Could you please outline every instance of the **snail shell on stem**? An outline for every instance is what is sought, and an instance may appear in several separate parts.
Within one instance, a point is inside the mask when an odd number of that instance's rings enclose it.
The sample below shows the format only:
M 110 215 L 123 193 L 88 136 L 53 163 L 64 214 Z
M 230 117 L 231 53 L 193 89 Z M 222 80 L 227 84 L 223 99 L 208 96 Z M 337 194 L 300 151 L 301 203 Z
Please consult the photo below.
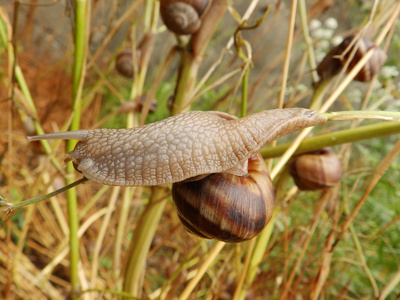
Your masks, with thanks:
M 348 67 L 346 72 L 350 72 L 367 51 L 374 47 L 376 47 L 375 51 L 371 57 L 365 65 L 354 78 L 354 80 L 365 82 L 371 81 L 372 77 L 377 74 L 380 69 L 385 62 L 387 58 L 386 53 L 380 48 L 375 46 L 373 42 L 367 38 L 363 38 L 358 42 L 354 42 L 354 36 L 346 37 L 341 44 L 341 48 L 343 51 L 348 50 L 341 61 L 342 65 L 345 66 L 349 59 Z M 348 49 L 352 44 L 353 42 L 354 44 L 352 48 Z M 354 53 L 353 54 L 354 47 L 357 47 Z
M 202 238 L 209 238 L 232 243 L 241 242 L 255 237 L 262 231 L 272 216 L 274 205 L 274 193 L 273 186 L 264 161 L 259 153 L 255 153 L 248 159 L 248 175 L 239 176 L 224 172 L 209 175 L 203 179 L 195 181 L 173 183 L 172 196 L 177 208 L 179 218 L 188 231 Z
M 229 120 L 221 112 L 192 111 L 165 119 L 148 125 L 131 129 L 105 129 L 83 130 L 49 134 L 39 136 L 27 137 L 30 141 L 46 139 L 74 139 L 79 141 L 73 150 L 68 155 L 68 160 L 72 161 L 76 169 L 87 178 L 97 182 L 110 185 L 131 186 L 168 184 L 185 180 L 200 175 L 223 172 L 228 172 L 240 175 L 246 174 L 245 162 L 264 145 L 288 133 L 327 122 L 327 118 L 309 109 L 298 108 L 269 110 L 250 115 L 244 118 Z
M 116 58 L 115 67 L 119 74 L 120 74 L 125 77 L 129 78 L 133 78 L 134 76 L 134 66 L 132 58 L 132 50 L 130 49 L 123 49 L 117 56 Z M 140 50 L 136 50 L 137 61 L 139 62 L 140 58 Z
M 167 28 L 171 31 L 177 34 L 182 35 L 192 34 L 200 28 L 201 24 L 201 16 L 206 10 L 211 2 L 212 1 L 206 0 L 160 0 L 160 13 L 163 21 Z
M 342 165 L 338 156 L 330 149 L 322 149 L 311 152 L 298 155 L 293 158 L 289 163 L 289 167 L 290 173 L 299 189 L 304 190 L 313 190 L 329 188 L 339 183 L 342 175 Z
M 347 36 L 342 42 L 342 43 L 335 47 L 329 52 L 317 67 L 317 72 L 321 79 L 322 80 L 326 80 L 340 73 L 343 67 L 347 66 L 346 73 L 350 72 L 361 59 L 367 51 L 374 47 L 376 48 L 374 53 L 365 65 L 354 78 L 354 80 L 365 82 L 370 81 L 374 75 L 378 73 L 379 70 L 385 62 L 387 58 L 386 53 L 380 48 L 374 45 L 372 41 L 366 38 L 363 38 L 358 41 L 355 40 L 355 36 Z

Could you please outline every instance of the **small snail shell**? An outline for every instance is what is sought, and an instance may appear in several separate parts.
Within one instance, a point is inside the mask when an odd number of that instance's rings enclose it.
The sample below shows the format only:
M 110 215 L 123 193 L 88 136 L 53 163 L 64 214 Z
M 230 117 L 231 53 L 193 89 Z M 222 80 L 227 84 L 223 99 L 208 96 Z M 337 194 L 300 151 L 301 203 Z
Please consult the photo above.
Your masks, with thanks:
M 340 181 L 342 173 L 342 165 L 337 155 L 331 149 L 321 149 L 313 152 L 301 154 L 295 157 L 290 161 L 289 166 L 290 173 L 299 189 L 304 190 L 313 190 L 329 188 L 335 185 Z
M 192 34 L 198 30 L 201 26 L 201 22 L 200 17 L 205 11 L 208 7 L 211 2 L 210 0 L 160 0 L 160 13 L 163 21 L 167 28 L 171 31 L 177 34 L 181 35 Z
M 322 80 L 328 79 L 338 74 L 348 62 L 348 66 L 346 72 L 350 72 L 368 50 L 376 46 L 369 39 L 363 38 L 358 42 L 354 40 L 355 36 L 348 36 L 337 46 L 331 49 L 331 50 L 320 63 L 317 68 L 317 72 L 321 79 Z M 367 82 L 371 80 L 373 76 L 377 73 L 387 59 L 386 53 L 380 48 L 376 47 L 375 51 L 368 61 L 355 77 L 354 80 L 363 82 Z M 353 51 L 355 46 L 357 48 L 353 54 Z M 347 61 L 351 58 L 350 62 Z
M 132 50 L 130 49 L 124 49 L 117 55 L 116 60 L 115 67 L 119 74 L 120 74 L 125 77 L 129 78 L 133 78 L 134 74 L 134 67 L 132 57 Z M 140 59 L 140 50 L 137 50 L 136 52 L 137 58 L 138 63 Z
M 368 61 L 355 77 L 354 80 L 365 82 L 371 81 L 372 77 L 377 74 L 379 70 L 385 62 L 387 58 L 386 53 L 380 48 L 376 46 L 376 50 Z M 375 46 L 372 41 L 366 38 L 362 38 L 358 44 L 356 41 L 353 47 L 358 47 L 352 57 L 353 48 L 349 49 L 341 61 L 342 65 L 344 66 L 351 56 L 352 58 L 346 71 L 346 72 L 350 72 L 359 61 L 364 55 L 367 51 Z M 354 36 L 349 36 L 343 40 L 340 47 L 343 51 L 349 47 L 354 40 Z
M 267 110 L 238 119 L 229 120 L 223 112 L 192 111 L 175 116 L 144 126 L 131 129 L 105 129 L 83 130 L 49 134 L 39 136 L 27 137 L 30 141 L 46 139 L 75 139 L 79 141 L 73 150 L 67 155 L 75 167 L 79 171 L 87 178 L 97 182 L 110 185 L 131 186 L 168 184 L 185 180 L 196 176 L 214 173 L 228 172 L 240 175 L 245 173 L 242 167 L 247 160 L 264 145 L 288 133 L 327 122 L 327 118 L 318 114 L 312 110 L 300 108 Z
M 128 101 L 127 101 L 122 104 L 118 107 L 117 111 L 118 113 L 139 112 L 143 109 L 143 106 L 147 99 L 147 94 L 143 94 L 139 96 L 134 100 Z M 157 99 L 153 98 L 150 105 L 149 110 L 150 113 L 155 112 L 157 108 Z
M 232 243 L 241 242 L 255 237 L 262 231 L 272 216 L 274 204 L 274 193 L 273 186 L 264 161 L 259 153 L 256 153 L 248 159 L 248 175 L 239 176 L 224 172 L 209 175 L 201 180 L 174 183 L 172 189 L 172 196 L 177 208 L 179 218 L 188 231 L 203 238 L 209 238 Z

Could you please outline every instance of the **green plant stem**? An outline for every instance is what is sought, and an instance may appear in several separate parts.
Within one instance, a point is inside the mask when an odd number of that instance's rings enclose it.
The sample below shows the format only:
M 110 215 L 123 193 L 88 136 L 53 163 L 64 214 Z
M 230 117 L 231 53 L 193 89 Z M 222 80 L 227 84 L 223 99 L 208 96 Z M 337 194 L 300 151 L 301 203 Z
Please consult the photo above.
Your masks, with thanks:
M 308 57 L 311 73 L 313 83 L 316 84 L 318 80 L 318 75 L 316 69 L 317 67 L 315 59 L 315 55 L 313 45 L 312 39 L 309 33 L 308 22 L 306 5 L 305 0 L 299 0 L 298 5 L 299 3 L 299 10 L 301 23 L 301 27 L 303 32 L 304 39 L 306 43 L 307 47 L 307 51 Z
M 16 203 L 11 203 L 4 201 L 0 201 L 0 206 L 6 206 L 10 209 L 20 208 L 26 206 L 46 200 L 57 195 L 74 187 L 78 185 L 83 183 L 88 180 L 88 179 L 84 177 L 70 184 L 50 193 L 33 198 L 23 201 Z
M 36 131 L 39 135 L 44 133 L 44 132 L 38 120 L 38 117 L 36 107 L 24 77 L 21 69 L 19 66 L 15 66 L 15 77 L 20 87 L 22 93 L 33 116 L 33 124 Z M 52 151 L 51 147 L 48 140 L 41 140 L 40 143 L 41 143 L 46 154 L 50 155 Z M 55 168 L 61 172 L 62 168 L 60 164 L 52 154 L 50 159 Z
M 246 69 L 242 80 L 242 92 L 241 111 L 241 117 L 245 117 L 247 114 L 247 104 L 248 82 L 250 69 L 248 65 L 245 65 Z
M 75 0 L 75 28 L 74 37 L 75 47 L 73 73 L 72 111 L 73 115 L 71 123 L 70 130 L 78 130 L 80 127 L 80 122 L 82 102 L 82 88 L 84 79 L 87 45 L 86 47 L 88 33 L 89 11 L 89 2 L 85 0 Z M 71 294 L 72 298 L 76 300 L 79 290 L 79 279 L 78 275 L 79 253 L 79 239 L 78 234 L 79 224 L 77 202 L 77 194 L 75 189 L 69 189 L 66 194 L 67 198 L 67 204 L 69 221 L 70 243 L 70 272 Z M 72 164 L 68 164 L 67 169 L 66 182 L 68 184 L 74 181 L 75 170 Z M 66 152 L 72 151 L 77 142 L 73 140 L 68 140 L 66 146 Z
M 344 111 L 325 113 L 319 113 L 320 115 L 328 117 L 328 121 L 337 120 L 361 119 L 381 119 L 391 121 L 399 121 L 400 119 L 400 112 L 384 111 L 364 111 L 358 110 L 360 111 Z
M 304 140 L 297 149 L 294 154 L 299 154 L 327 147 L 353 142 L 400 133 L 400 123 L 396 122 L 383 122 L 376 124 L 363 126 L 357 128 L 344 130 L 331 133 L 325 135 L 317 136 Z M 291 143 L 285 143 L 272 148 L 264 148 L 260 150 L 261 155 L 266 159 L 281 156 L 291 145 Z
M 251 257 L 247 271 L 246 278 L 243 288 L 239 295 L 237 299 L 241 300 L 245 299 L 246 293 L 253 281 L 257 273 L 258 267 L 262 260 L 264 256 L 265 250 L 267 247 L 273 231 L 277 215 L 279 211 L 279 207 L 276 207 L 273 214 L 271 219 L 265 228 L 261 233 L 256 239 L 254 250 Z
M 174 103 L 172 111 L 172 115 L 174 115 L 190 110 L 190 106 L 188 102 L 189 101 L 188 97 L 192 92 L 194 88 L 196 82 L 198 70 L 202 61 L 202 57 L 200 56 L 195 57 L 190 51 L 186 50 L 181 50 L 181 58 L 177 84 L 174 96 Z
M 124 277 L 122 289 L 137 298 L 141 298 L 143 277 L 145 273 L 145 262 L 158 225 L 166 203 L 167 192 L 165 187 L 152 187 L 150 200 L 140 218 L 133 235 L 128 253 Z M 133 81 L 131 90 L 130 99 L 134 99 L 143 93 L 143 89 L 149 63 L 154 47 L 154 42 L 157 20 L 158 22 L 159 2 L 152 0 L 146 1 L 145 18 L 145 33 L 140 44 L 142 52 L 140 68 L 135 76 L 136 80 Z M 138 192 L 141 188 L 137 187 L 135 188 L 129 188 L 125 189 L 123 205 L 128 207 L 134 191 Z M 139 126 L 139 115 L 134 116 L 134 113 L 128 114 L 127 124 L 127 128 Z M 128 215 L 127 210 L 120 213 L 122 223 L 118 227 L 118 237 L 123 233 L 125 226 L 120 226 L 127 221 Z M 122 248 L 122 239 L 117 237 L 116 243 L 116 247 Z M 114 257 L 115 261 L 120 259 L 117 254 L 121 251 L 116 249 Z M 119 263 L 116 261 L 114 263 L 118 268 L 114 271 L 119 272 Z M 145 121 L 145 116 L 140 116 L 141 123 Z M 133 35 L 132 41 L 135 40 Z
M 140 298 L 142 290 L 142 280 L 146 262 L 146 257 L 156 230 L 158 225 L 158 221 L 161 216 L 166 203 L 169 193 L 168 189 L 159 187 L 153 187 L 152 190 L 150 200 L 137 225 L 137 230 L 135 230 L 131 243 L 131 249 L 127 252 L 130 254 L 128 260 L 124 278 L 123 291 L 129 293 L 133 296 Z

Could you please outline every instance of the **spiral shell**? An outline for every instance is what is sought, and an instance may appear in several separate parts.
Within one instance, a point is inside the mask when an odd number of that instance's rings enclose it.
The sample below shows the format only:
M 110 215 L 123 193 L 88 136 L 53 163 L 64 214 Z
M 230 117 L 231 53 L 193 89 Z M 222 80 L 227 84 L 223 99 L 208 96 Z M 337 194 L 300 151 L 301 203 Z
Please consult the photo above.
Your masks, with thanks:
M 330 149 L 322 149 L 312 152 L 303 154 L 296 156 L 290 161 L 289 166 L 290 173 L 299 189 L 304 190 L 313 190 L 329 188 L 335 185 L 340 181 L 342 173 L 342 165 L 340 160 L 336 154 Z
M 192 34 L 200 28 L 201 24 L 201 16 L 209 6 L 210 1 L 206 0 L 160 0 L 160 13 L 163 21 L 167 28 L 171 31 L 177 34 L 182 35 Z
M 365 65 L 359 72 L 355 77 L 354 80 L 365 82 L 371 81 L 372 77 L 377 74 L 380 69 L 385 62 L 387 58 L 386 54 L 380 47 L 376 47 L 375 51 L 371 57 Z M 368 50 L 369 50 L 375 46 L 372 41 L 366 38 L 362 38 L 359 43 L 356 42 L 353 47 L 358 47 L 353 56 L 352 57 L 353 48 L 352 48 L 346 53 L 341 61 L 343 67 L 352 56 L 351 62 L 350 61 L 346 72 L 350 72 L 354 67 L 358 63 Z M 345 38 L 341 44 L 341 48 L 343 51 L 349 47 L 354 40 L 354 36 L 350 36 Z
M 129 78 L 133 78 L 134 74 L 134 67 L 132 57 L 132 50 L 130 49 L 123 49 L 117 56 L 116 60 L 115 67 L 119 74 L 120 74 L 125 77 Z M 139 55 L 140 57 L 139 51 L 137 51 L 137 59 Z
M 179 218 L 188 231 L 203 238 L 215 239 L 226 242 L 235 243 L 244 241 L 255 237 L 262 231 L 272 216 L 274 205 L 274 193 L 273 186 L 264 161 L 259 153 L 255 153 L 248 161 L 248 175 L 239 176 L 224 172 L 212 174 L 200 180 L 194 181 L 173 183 L 172 196 L 177 208 Z
M 361 59 L 367 51 L 374 47 L 376 47 L 375 51 L 368 61 L 355 77 L 354 80 L 364 82 L 370 81 L 375 74 L 377 74 L 380 69 L 387 59 L 386 53 L 380 48 L 375 46 L 372 41 L 366 38 L 362 38 L 359 42 L 355 41 L 355 36 L 348 36 L 337 46 L 333 48 L 329 52 L 317 67 L 317 72 L 322 81 L 328 79 L 336 75 L 341 71 L 343 67 L 347 66 L 346 72 L 349 73 Z M 358 48 L 354 51 L 354 47 Z

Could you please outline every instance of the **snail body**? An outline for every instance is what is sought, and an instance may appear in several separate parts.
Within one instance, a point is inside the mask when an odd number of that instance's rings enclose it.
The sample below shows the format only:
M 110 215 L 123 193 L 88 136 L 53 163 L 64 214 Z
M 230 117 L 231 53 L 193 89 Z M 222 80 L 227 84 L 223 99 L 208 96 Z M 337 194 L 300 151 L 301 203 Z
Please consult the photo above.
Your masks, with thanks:
M 177 34 L 182 35 L 192 34 L 200 28 L 201 24 L 201 16 L 206 10 L 211 2 L 212 1 L 206 0 L 160 0 L 160 13 L 163 21 L 167 28 L 171 31 Z
M 298 108 L 269 110 L 254 114 L 241 119 L 229 120 L 220 113 L 216 112 L 193 111 L 175 116 L 150 124 L 132 129 L 104 129 L 82 130 L 28 137 L 30 141 L 46 139 L 74 139 L 79 141 L 72 152 L 68 153 L 68 161 L 72 161 L 75 168 L 87 178 L 97 182 L 109 185 L 131 186 L 167 184 L 181 181 L 200 175 L 223 172 L 228 172 L 242 175 L 246 173 L 243 169 L 245 162 L 264 145 L 288 133 L 326 122 L 327 118 L 307 109 Z
M 294 157 L 290 162 L 289 167 L 290 173 L 299 189 L 304 190 L 315 190 L 329 188 L 339 183 L 342 173 L 342 165 L 338 156 L 330 149 L 322 149 L 317 151 L 301 154 Z
M 200 180 L 174 183 L 172 189 L 172 196 L 177 208 L 179 218 L 188 231 L 202 238 L 210 238 L 232 243 L 241 242 L 253 238 L 261 232 L 272 217 L 274 202 L 274 195 L 273 186 L 264 161 L 259 153 L 255 153 L 248 160 L 248 174 L 243 176 L 234 175 L 226 172 L 211 174 Z

